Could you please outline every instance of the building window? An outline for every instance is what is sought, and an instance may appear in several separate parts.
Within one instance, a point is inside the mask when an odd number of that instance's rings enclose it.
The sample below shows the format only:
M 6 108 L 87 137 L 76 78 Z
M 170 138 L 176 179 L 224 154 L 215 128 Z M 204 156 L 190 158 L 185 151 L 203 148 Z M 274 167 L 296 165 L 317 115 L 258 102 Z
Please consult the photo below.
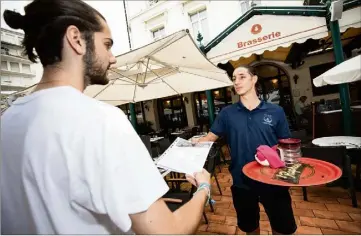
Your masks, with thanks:
M 1 70 L 8 70 L 8 68 L 7 61 L 1 61 Z
M 9 53 L 9 49 L 4 47 L 1 47 L 1 54 L 10 55 Z
M 10 65 L 11 71 L 17 72 L 21 72 L 20 71 L 19 63 L 11 62 L 10 61 Z
M 25 73 L 31 73 L 31 69 L 29 64 L 22 64 L 22 72 Z
M 5 75 L 1 75 L 1 83 L 10 84 L 12 83 L 12 81 L 9 76 Z
M 238 1 L 240 2 L 241 14 L 245 14 L 250 8 L 250 4 L 249 0 L 240 0 L 242 1 Z
M 154 40 L 156 40 L 160 39 L 165 36 L 165 29 L 166 28 L 162 27 L 155 30 L 152 30 L 152 35 Z
M 199 92 L 194 94 L 195 96 L 195 105 L 197 113 L 196 112 L 197 122 L 203 129 L 204 125 L 209 125 L 208 103 L 207 100 L 206 93 L 204 92 Z M 214 107 L 215 105 L 214 115 L 217 116 L 222 109 L 228 105 L 232 104 L 232 96 L 231 89 L 229 88 L 222 88 L 213 90 L 212 91 L 214 99 Z
M 319 87 L 315 87 L 313 83 L 313 79 L 317 77 L 335 66 L 336 66 L 335 62 L 329 62 L 331 63 L 327 63 L 319 65 L 309 67 L 310 76 L 312 87 L 313 96 L 319 96 L 331 94 L 339 92 L 338 91 L 338 86 L 336 85 L 330 85 Z
M 194 14 L 190 15 L 191 25 L 192 23 L 193 36 L 196 40 L 199 32 L 203 37 L 203 42 L 202 40 L 203 45 L 207 44 L 209 39 L 209 34 L 208 25 L 207 14 L 206 9 L 199 11 Z
M 167 98 L 159 99 L 157 100 L 158 104 L 158 110 L 160 125 L 162 129 L 175 131 L 176 129 L 180 129 L 185 127 L 188 126 L 187 116 L 186 113 L 185 106 L 183 101 L 182 96 L 173 96 Z

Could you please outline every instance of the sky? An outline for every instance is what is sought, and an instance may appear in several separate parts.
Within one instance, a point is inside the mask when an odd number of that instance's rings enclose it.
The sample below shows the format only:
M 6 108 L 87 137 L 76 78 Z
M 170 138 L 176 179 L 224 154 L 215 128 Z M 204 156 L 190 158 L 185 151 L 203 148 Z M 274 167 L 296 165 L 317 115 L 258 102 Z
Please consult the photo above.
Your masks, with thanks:
M 116 1 L 85 1 L 94 8 L 98 10 L 106 19 L 111 30 L 114 41 L 114 45 L 112 51 L 115 56 L 129 51 L 129 46 L 125 18 L 123 5 L 123 1 L 120 0 Z M 24 15 L 24 7 L 32 1 L 18 1 L 20 0 L 5 1 L 1 0 L 1 27 L 12 30 L 14 30 L 7 26 L 3 18 L 3 13 L 5 9 L 14 10 Z M 18 31 L 23 33 L 23 31 L 19 30 Z

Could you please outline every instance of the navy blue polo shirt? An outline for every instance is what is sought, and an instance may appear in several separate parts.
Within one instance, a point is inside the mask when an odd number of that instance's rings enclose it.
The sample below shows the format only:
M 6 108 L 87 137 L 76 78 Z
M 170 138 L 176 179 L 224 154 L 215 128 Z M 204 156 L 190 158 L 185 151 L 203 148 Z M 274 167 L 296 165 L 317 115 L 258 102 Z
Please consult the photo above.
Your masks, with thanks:
M 230 168 L 233 179 L 233 184 L 238 187 L 244 187 L 243 181 L 244 175 L 242 171 L 243 166 L 248 163 L 255 160 L 256 149 L 261 145 L 275 146 L 280 138 L 288 138 L 291 136 L 287 120 L 283 108 L 277 105 L 261 101 L 258 107 L 250 111 L 240 102 L 230 105 L 222 109 L 211 128 L 211 132 L 217 135 L 226 137 L 227 141 L 230 146 L 232 162 Z

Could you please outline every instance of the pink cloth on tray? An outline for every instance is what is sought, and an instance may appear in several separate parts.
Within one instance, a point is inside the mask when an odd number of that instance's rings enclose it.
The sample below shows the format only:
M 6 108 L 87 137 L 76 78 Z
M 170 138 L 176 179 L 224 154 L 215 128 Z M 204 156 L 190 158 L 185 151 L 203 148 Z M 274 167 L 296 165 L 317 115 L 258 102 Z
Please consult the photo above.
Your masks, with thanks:
M 257 158 L 261 161 L 267 160 L 271 168 L 280 168 L 285 167 L 285 164 L 280 158 L 277 151 L 277 146 L 273 146 L 272 148 L 266 145 L 260 145 L 257 149 Z

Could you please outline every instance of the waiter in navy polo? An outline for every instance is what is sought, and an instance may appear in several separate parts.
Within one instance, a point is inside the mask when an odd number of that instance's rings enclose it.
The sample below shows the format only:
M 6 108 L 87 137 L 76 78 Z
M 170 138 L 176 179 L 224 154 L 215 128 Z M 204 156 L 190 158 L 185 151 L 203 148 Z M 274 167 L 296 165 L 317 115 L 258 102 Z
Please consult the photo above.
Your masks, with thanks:
M 253 67 L 239 67 L 234 70 L 232 78 L 235 90 L 240 97 L 240 102 L 227 106 L 218 115 L 207 136 L 198 139 L 194 139 L 193 142 L 215 141 L 222 136 L 227 139 L 231 150 L 231 160 L 230 171 L 232 175 L 233 181 L 232 191 L 233 203 L 237 213 L 238 227 L 243 231 L 249 234 L 260 234 L 259 224 L 260 216 L 259 201 L 263 205 L 268 216 L 272 228 L 273 234 L 293 234 L 297 228 L 293 214 L 291 198 L 287 187 L 273 186 L 254 181 L 245 176 L 242 171 L 243 166 L 248 163 L 255 160 L 256 149 L 261 145 L 267 145 L 271 147 L 277 144 L 279 139 L 291 137 L 288 124 L 284 111 L 280 106 L 262 101 L 260 101 L 257 95 L 255 86 L 258 78 Z

